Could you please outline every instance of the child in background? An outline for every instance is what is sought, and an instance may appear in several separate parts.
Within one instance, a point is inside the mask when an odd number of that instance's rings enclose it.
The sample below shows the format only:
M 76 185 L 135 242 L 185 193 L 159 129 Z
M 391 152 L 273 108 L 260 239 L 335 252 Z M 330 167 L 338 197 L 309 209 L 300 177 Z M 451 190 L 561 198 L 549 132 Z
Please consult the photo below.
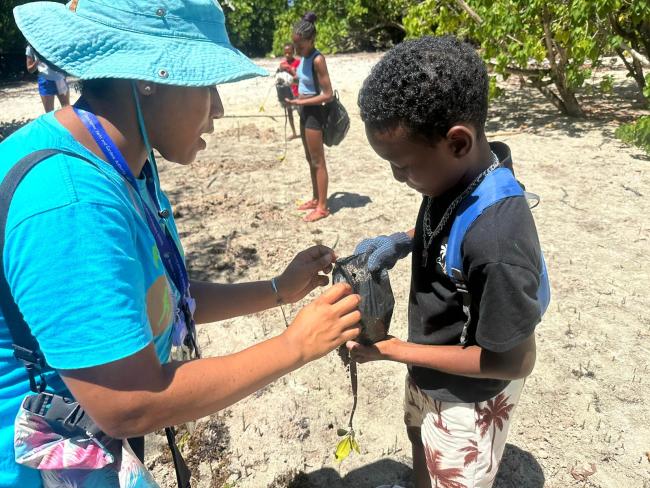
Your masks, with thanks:
M 298 82 L 298 98 L 287 100 L 288 104 L 300 107 L 300 130 L 306 159 L 309 166 L 312 189 L 312 199 L 305 202 L 298 206 L 298 210 L 308 211 L 302 221 L 309 222 L 315 222 L 329 216 L 330 212 L 328 208 L 328 191 L 329 179 L 324 150 L 323 132 L 327 116 L 325 104 L 331 101 L 334 95 L 325 58 L 315 46 L 317 31 L 315 25 L 318 16 L 313 12 L 307 12 L 300 21 L 294 25 L 292 39 L 297 52 L 302 58 L 297 70 Z
M 406 429 L 413 448 L 413 466 L 416 488 L 443 486 L 482 488 L 491 487 L 501 460 L 509 427 L 527 375 L 533 370 L 536 354 L 534 331 L 543 311 L 540 302 L 543 267 L 540 246 L 533 218 L 524 195 L 506 198 L 485 209 L 464 234 L 460 251 L 470 303 L 465 310 L 466 298 L 446 272 L 451 260 L 447 249 L 451 225 L 462 202 L 493 170 L 505 174 L 499 167 L 511 168 L 510 150 L 504 143 L 489 143 L 484 132 L 488 103 L 488 77 L 486 67 L 473 48 L 451 36 L 423 38 L 402 43 L 386 53 L 363 84 L 358 101 L 370 145 L 379 156 L 390 163 L 395 179 L 424 194 L 414 229 L 362 241 L 355 252 L 370 252 L 369 269 L 392 268 L 397 260 L 413 252 L 408 318 L 408 342 L 392 337 L 368 347 L 349 341 L 347 346 L 356 361 L 391 360 L 408 365 L 404 405 Z
M 65 74 L 41 58 L 31 45 L 28 44 L 26 48 L 26 67 L 28 72 L 31 73 L 38 71 L 38 87 L 45 113 L 54 111 L 54 98 L 56 95 L 62 108 L 69 105 L 69 90 Z
M 300 58 L 296 58 L 294 55 L 295 50 L 292 43 L 286 43 L 284 46 L 284 55 L 285 57 L 279 66 L 278 71 L 287 73 L 292 77 L 292 81 L 290 85 L 291 95 L 290 97 L 280 96 L 280 91 L 278 91 L 279 95 L 279 100 L 282 106 L 285 110 L 287 114 L 292 133 L 291 139 L 295 139 L 300 136 L 296 132 L 293 115 L 293 106 L 285 102 L 285 98 L 289 98 L 293 99 L 298 97 L 298 92 L 297 73 L 296 71 L 300 63 Z

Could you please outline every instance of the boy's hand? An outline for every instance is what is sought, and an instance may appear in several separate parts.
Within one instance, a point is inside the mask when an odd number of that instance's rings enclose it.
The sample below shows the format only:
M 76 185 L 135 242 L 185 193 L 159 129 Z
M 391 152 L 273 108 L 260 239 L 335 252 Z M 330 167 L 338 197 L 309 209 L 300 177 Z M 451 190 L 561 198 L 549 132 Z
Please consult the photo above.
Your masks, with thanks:
M 317 287 L 327 285 L 329 281 L 328 277 L 320 273 L 330 273 L 332 269 L 332 265 L 336 258 L 334 251 L 326 246 L 318 245 L 309 248 L 297 254 L 285 270 L 276 280 L 280 297 L 284 303 L 293 303 L 300 300 Z
M 387 338 L 370 346 L 366 346 L 353 341 L 347 341 L 346 346 L 352 359 L 359 363 L 365 363 L 370 361 L 383 360 L 390 360 L 393 353 L 396 347 L 397 347 L 404 342 L 392 336 L 388 336 Z
M 412 239 L 406 232 L 398 232 L 388 236 L 382 235 L 374 238 L 366 239 L 360 242 L 355 249 L 355 254 L 371 252 L 368 261 L 368 268 L 371 273 L 383 269 L 391 269 L 399 259 L 406 257 L 412 251 Z

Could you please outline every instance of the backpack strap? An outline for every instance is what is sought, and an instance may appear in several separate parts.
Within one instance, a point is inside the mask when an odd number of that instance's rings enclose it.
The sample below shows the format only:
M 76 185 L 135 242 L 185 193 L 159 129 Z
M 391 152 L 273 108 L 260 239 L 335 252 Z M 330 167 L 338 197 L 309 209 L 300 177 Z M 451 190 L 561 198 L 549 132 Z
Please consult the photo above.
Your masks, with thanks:
M 43 374 L 50 369 L 41 351 L 37 341 L 31 333 L 13 297 L 4 272 L 4 250 L 6 226 L 10 204 L 17 187 L 28 173 L 39 163 L 57 154 L 62 154 L 84 160 L 96 166 L 96 164 L 90 160 L 71 152 L 54 149 L 44 149 L 29 154 L 16 163 L 7 173 L 0 185 L 0 309 L 11 334 L 14 356 L 26 367 L 29 377 L 31 391 L 39 393 L 45 390 L 46 384 Z M 41 377 L 37 383 L 36 375 Z
M 23 363 L 29 375 L 30 389 L 39 394 L 26 397 L 23 401 L 23 408 L 69 430 L 80 429 L 92 438 L 102 431 L 77 401 L 45 392 L 47 384 L 43 374 L 51 369 L 47 364 L 36 339 L 31 333 L 13 297 L 4 272 L 4 249 L 7 217 L 11 201 L 18 186 L 27 174 L 39 163 L 55 155 L 60 154 L 83 160 L 97 167 L 96 162 L 72 152 L 54 149 L 44 149 L 29 154 L 15 164 L 7 173 L 0 185 L 0 307 L 12 337 L 14 356 Z M 190 488 L 191 473 L 175 441 L 175 429 L 166 426 L 165 431 L 173 460 L 179 488 Z M 37 383 L 36 375 L 41 377 Z
M 512 173 L 508 168 L 500 167 L 488 174 L 472 193 L 461 202 L 457 210 L 451 229 L 446 252 L 446 273 L 453 281 L 464 280 L 461 248 L 465 234 L 474 221 L 488 208 L 507 198 L 520 196 L 524 196 L 524 192 Z
M 462 245 L 466 232 L 473 223 L 486 209 L 507 198 L 524 196 L 523 190 L 511 171 L 504 167 L 499 167 L 488 174 L 472 193 L 465 198 L 458 207 L 452 226 L 446 249 L 445 264 L 446 272 L 456 287 L 461 296 L 463 309 L 466 319 L 461 335 L 460 344 L 466 344 L 467 340 L 468 329 L 471 322 L 471 297 L 468 290 L 466 276 L 463 269 L 462 252 Z
M 318 78 L 318 74 L 316 72 L 314 62 L 318 56 L 322 55 L 319 50 L 316 55 L 313 57 L 312 62 L 312 74 L 316 96 L 318 96 L 321 92 Z

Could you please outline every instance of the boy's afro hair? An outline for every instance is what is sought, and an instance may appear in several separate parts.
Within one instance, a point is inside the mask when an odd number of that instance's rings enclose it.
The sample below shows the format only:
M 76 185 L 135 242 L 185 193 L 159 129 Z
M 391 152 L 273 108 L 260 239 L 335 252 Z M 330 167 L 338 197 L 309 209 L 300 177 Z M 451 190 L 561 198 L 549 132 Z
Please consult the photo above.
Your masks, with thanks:
M 416 136 L 434 143 L 444 136 L 455 123 L 471 123 L 479 133 L 483 131 L 487 115 L 488 79 L 486 66 L 472 46 L 452 36 L 435 37 L 427 36 L 418 39 L 405 41 L 387 52 L 373 68 L 364 82 L 358 98 L 361 118 L 368 128 L 381 132 L 389 131 L 399 127 L 405 128 L 410 136 Z

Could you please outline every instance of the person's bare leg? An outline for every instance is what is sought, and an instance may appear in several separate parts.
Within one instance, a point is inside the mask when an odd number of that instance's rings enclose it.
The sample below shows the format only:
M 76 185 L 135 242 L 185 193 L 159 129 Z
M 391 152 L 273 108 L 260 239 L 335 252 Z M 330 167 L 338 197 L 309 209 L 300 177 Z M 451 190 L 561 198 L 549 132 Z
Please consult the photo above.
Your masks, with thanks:
M 321 130 L 306 128 L 304 132 L 311 161 L 311 166 L 314 170 L 316 190 L 315 196 L 318 201 L 317 208 L 323 211 L 327 211 L 328 174 L 325 160 L 322 134 Z
M 290 127 L 292 131 L 292 135 L 291 139 L 294 139 L 298 137 L 295 127 L 293 115 L 293 109 L 290 107 L 288 107 L 284 110 L 287 110 L 288 114 L 287 113 Z
M 306 131 L 305 127 L 301 124 L 301 138 L 303 143 L 303 147 L 305 152 L 305 156 L 309 166 L 311 180 L 312 186 L 312 199 L 316 201 L 318 200 L 318 191 L 316 177 L 316 172 L 311 162 L 311 156 L 308 148 L 308 144 L 306 138 Z
M 63 107 L 70 105 L 70 93 L 68 90 L 67 92 L 60 94 L 56 95 L 59 101 L 62 108 Z
M 52 95 L 41 95 L 41 98 L 45 113 L 46 113 L 50 112 L 54 110 L 54 96 Z
M 412 445 L 413 471 L 414 483 L 414 488 L 431 488 L 431 479 L 427 468 L 425 452 L 421 437 L 421 429 L 418 427 L 407 427 L 407 433 Z

